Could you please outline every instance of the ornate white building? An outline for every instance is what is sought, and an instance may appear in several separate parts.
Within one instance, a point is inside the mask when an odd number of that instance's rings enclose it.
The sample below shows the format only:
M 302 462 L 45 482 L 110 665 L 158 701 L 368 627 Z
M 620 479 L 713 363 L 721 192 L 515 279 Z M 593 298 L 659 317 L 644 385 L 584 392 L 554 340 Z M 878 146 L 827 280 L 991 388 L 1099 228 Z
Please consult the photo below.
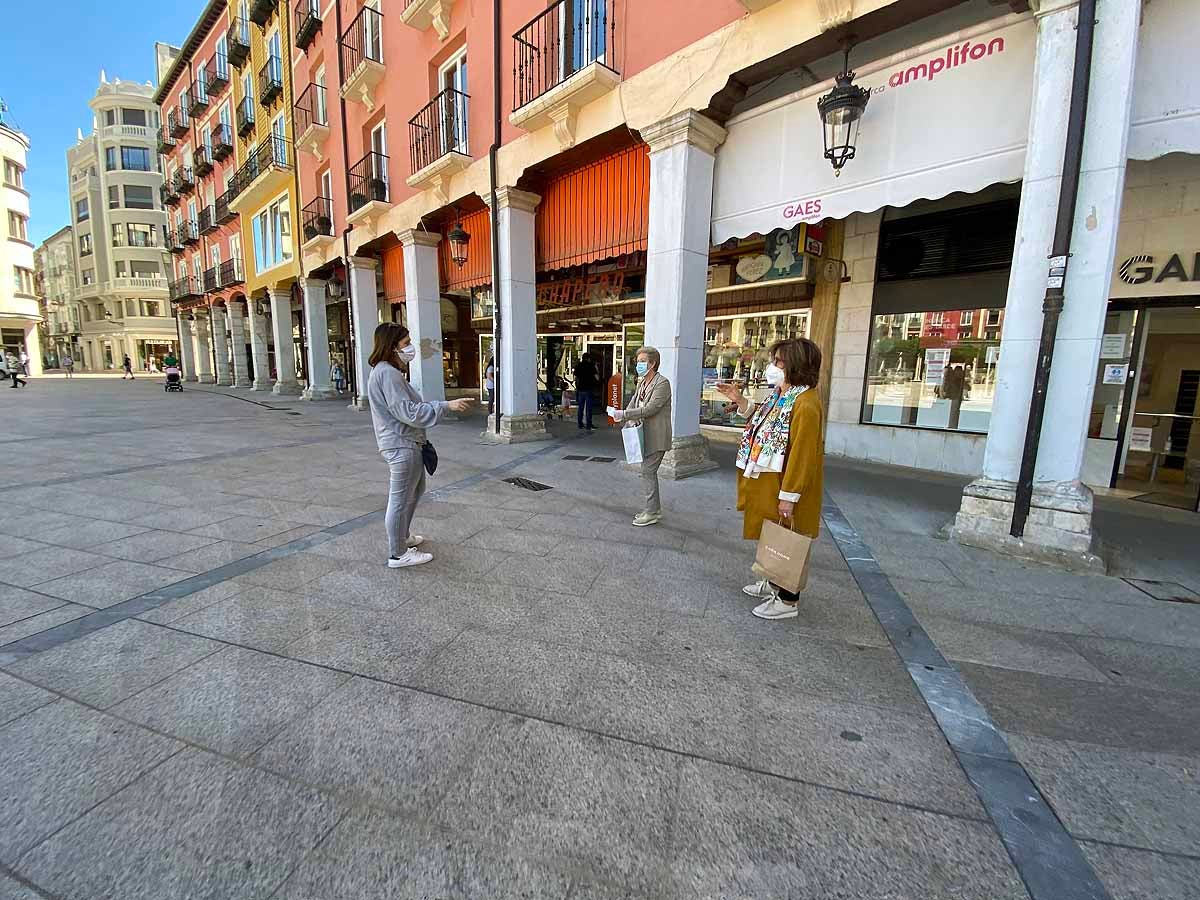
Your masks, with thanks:
M 0 225 L 5 239 L 0 241 L 0 340 L 4 351 L 17 355 L 24 350 L 30 357 L 30 373 L 40 374 L 42 356 L 39 341 L 38 326 L 41 320 L 35 282 L 34 247 L 28 236 L 30 197 L 23 184 L 30 139 L 4 120 L 0 111 Z

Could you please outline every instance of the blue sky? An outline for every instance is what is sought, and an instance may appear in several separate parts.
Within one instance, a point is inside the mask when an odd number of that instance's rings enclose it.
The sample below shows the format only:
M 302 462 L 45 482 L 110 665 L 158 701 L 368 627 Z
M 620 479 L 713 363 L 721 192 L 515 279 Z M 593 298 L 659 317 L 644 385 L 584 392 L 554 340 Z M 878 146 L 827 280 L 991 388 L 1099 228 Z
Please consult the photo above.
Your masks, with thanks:
M 63 0 L 53 3 L 36 0 L 3 0 L 11 8 L 0 31 L 0 95 L 11 108 L 6 117 L 32 139 L 25 184 L 31 195 L 31 239 L 38 243 L 69 222 L 66 164 L 66 151 L 75 141 L 77 127 L 90 132 L 91 114 L 87 104 L 97 88 L 102 67 L 111 78 L 142 82 L 154 79 L 154 43 L 161 40 L 178 45 L 184 40 L 203 8 L 204 0 L 126 0 L 118 4 L 99 4 L 91 0 Z

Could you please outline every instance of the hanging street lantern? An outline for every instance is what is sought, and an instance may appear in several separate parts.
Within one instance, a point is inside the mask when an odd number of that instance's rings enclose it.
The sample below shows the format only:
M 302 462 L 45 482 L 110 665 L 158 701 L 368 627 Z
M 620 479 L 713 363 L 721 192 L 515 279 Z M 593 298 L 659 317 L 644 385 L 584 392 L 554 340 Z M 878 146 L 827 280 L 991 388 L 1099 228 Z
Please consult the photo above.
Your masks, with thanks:
M 817 107 L 823 123 L 824 135 L 824 155 L 832 164 L 835 170 L 835 176 L 839 176 L 842 168 L 848 160 L 854 158 L 860 121 L 868 102 L 870 94 L 869 89 L 852 84 L 856 73 L 849 69 L 848 61 L 851 43 L 844 45 L 844 63 L 842 71 L 835 77 L 835 86 L 829 93 L 818 100 Z
M 463 229 L 456 207 L 455 212 L 458 221 L 448 235 L 452 260 L 460 268 L 464 266 L 468 257 L 468 245 L 471 235 Z

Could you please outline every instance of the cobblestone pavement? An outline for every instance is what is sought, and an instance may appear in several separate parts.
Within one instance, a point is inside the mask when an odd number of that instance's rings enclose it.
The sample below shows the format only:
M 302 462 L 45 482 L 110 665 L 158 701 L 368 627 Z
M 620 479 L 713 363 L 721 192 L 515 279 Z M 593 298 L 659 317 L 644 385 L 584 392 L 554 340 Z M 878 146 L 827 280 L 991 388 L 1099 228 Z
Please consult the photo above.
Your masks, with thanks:
M 276 402 L 270 395 L 199 388 L 167 396 L 156 382 L 43 378 L 0 406 L 4 535 L 0 545 L 0 898 L 373 900 L 377 898 L 912 898 L 916 900 L 1042 900 L 1060 855 L 1105 886 L 1056 895 L 1171 900 L 1200 897 L 1200 606 L 1158 600 L 1125 579 L 1069 576 L 950 545 L 933 537 L 955 507 L 956 482 L 867 467 L 829 466 L 831 517 L 798 619 L 767 624 L 749 616 L 750 545 L 741 540 L 727 447 L 722 470 L 663 488 L 668 518 L 659 528 L 631 529 L 640 488 L 611 433 L 502 448 L 479 444 L 480 419 L 441 426 L 433 434 L 443 462 L 416 522 L 436 560 L 422 569 L 388 570 L 381 516 L 387 480 L 365 416 L 335 403 Z M 1196 525 L 1180 515 L 1105 508 L 1129 572 L 1200 591 Z M 940 653 L 937 677 L 963 678 L 1010 755 L 966 748 L 910 653 Z M 1006 807 L 987 771 L 1030 776 L 1049 807 L 1037 822 Z M 916 617 L 911 634 L 933 643 L 898 642 L 875 614 L 884 600 Z M 517 474 L 552 487 L 536 493 L 502 482 Z M 1154 561 L 1145 537 L 1162 532 Z M 853 538 L 868 556 L 842 554 Z

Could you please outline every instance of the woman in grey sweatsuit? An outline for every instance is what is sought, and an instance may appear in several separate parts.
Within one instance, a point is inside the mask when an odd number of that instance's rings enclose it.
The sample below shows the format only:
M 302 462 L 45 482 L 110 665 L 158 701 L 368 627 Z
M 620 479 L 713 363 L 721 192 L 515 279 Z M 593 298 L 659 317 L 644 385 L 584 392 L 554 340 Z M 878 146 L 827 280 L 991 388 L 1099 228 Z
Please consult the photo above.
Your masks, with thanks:
M 409 382 L 405 374 L 409 363 L 415 359 L 416 352 L 407 329 L 395 323 L 382 323 L 375 331 L 367 393 L 378 448 L 390 468 L 390 487 L 385 522 L 389 538 L 389 567 L 398 568 L 422 564 L 432 560 L 432 554 L 417 549 L 423 538 L 409 533 L 410 526 L 417 503 L 424 490 L 425 476 L 422 458 L 422 447 L 426 442 L 425 430 L 441 421 L 448 411 L 461 412 L 468 409 L 472 401 L 468 399 L 426 402 Z

